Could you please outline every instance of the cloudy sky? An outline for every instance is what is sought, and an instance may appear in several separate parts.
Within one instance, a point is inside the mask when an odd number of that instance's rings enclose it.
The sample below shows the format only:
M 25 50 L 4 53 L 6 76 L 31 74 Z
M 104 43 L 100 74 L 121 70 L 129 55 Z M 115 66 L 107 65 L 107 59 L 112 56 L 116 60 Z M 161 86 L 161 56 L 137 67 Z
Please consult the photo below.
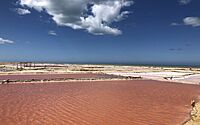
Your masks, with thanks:
M 0 3 L 0 61 L 30 61 L 53 62 L 66 62 L 89 63 L 108 63 L 149 64 L 200 64 L 200 0 L 112 0 L 2 0 Z

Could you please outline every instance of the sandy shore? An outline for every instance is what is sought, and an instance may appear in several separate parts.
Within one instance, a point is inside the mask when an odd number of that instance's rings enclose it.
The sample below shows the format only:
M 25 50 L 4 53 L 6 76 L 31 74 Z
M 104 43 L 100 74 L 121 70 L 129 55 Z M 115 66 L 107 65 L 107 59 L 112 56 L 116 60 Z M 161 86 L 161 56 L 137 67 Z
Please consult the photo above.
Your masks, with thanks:
M 165 125 L 174 125 L 181 124 L 189 118 L 190 106 L 190 101 L 194 99 L 198 99 L 200 94 L 200 86 L 177 84 L 173 84 L 165 82 L 151 81 L 144 81 L 140 80 L 138 81 L 113 81 L 91 82 L 81 82 L 62 84 L 58 83 L 50 84 L 36 84 L 4 85 L 0 85 L 0 124 L 7 125 L 44 124 L 42 125 L 55 124 L 63 125 L 65 124 L 72 125 L 76 124 L 81 125 L 95 125 L 93 124 L 101 125 L 105 124 L 112 125 L 131 125 L 135 124 L 140 125 L 147 125 L 152 124 L 156 125 L 160 124 Z
M 190 118 L 189 121 L 188 121 L 183 125 L 200 125 L 200 102 L 199 102 L 194 106 L 196 107 L 193 107 L 190 114 Z

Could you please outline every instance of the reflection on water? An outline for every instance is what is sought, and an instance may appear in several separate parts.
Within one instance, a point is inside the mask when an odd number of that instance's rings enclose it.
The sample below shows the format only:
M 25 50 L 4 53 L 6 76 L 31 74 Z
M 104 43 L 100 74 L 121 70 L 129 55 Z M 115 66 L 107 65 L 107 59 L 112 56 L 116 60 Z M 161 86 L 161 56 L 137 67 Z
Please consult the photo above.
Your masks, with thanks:
M 99 79 L 103 78 L 101 79 L 117 78 L 118 76 L 103 74 L 86 73 L 85 73 L 81 73 L 83 74 L 39 74 L 23 75 L 0 75 L 0 80 L 8 80 L 6 79 L 13 80 L 33 80 L 31 79 L 38 80 L 42 80 L 47 79 L 45 80 L 58 79 Z

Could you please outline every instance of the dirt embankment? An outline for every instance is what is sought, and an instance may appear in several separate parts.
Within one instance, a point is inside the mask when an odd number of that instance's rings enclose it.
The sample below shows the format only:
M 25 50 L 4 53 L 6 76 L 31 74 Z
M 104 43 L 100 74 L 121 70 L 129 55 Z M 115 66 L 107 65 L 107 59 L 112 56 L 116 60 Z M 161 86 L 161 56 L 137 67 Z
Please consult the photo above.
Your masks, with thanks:
M 198 103 L 193 107 L 191 112 L 190 115 L 190 120 L 183 125 L 200 125 L 200 102 Z

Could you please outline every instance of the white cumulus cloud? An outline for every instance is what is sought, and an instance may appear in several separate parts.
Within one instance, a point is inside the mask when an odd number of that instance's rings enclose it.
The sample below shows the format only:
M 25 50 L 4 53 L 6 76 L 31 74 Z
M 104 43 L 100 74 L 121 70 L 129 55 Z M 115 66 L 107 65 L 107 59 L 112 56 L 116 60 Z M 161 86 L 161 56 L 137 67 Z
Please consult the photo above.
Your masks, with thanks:
M 200 25 L 200 18 L 198 17 L 187 17 L 183 19 L 183 21 L 185 25 L 189 25 L 195 27 L 199 27 Z
M 20 15 L 24 15 L 32 13 L 27 9 L 18 8 L 14 10 L 16 10 L 16 12 Z
M 132 5 L 134 1 L 128 0 L 19 0 L 20 5 L 23 7 L 28 7 L 36 10 L 40 12 L 43 11 L 47 13 L 52 16 L 52 18 L 56 23 L 57 25 L 70 27 L 74 29 L 84 29 L 88 31 L 90 33 L 97 35 L 102 35 L 107 34 L 118 35 L 122 33 L 120 29 L 112 27 L 112 23 L 120 21 L 126 17 L 131 12 L 127 11 L 125 11 L 121 10 L 125 7 L 128 7 Z
M 14 42 L 14 41 L 2 38 L 0 38 L 0 45 L 7 44 L 13 44 Z
M 179 0 L 179 2 L 181 5 L 185 5 L 190 3 L 192 0 Z
M 53 36 L 57 36 L 57 33 L 55 31 L 51 30 L 48 32 L 48 34 Z
M 181 24 L 174 22 L 170 24 L 172 25 L 170 26 L 180 26 Z

